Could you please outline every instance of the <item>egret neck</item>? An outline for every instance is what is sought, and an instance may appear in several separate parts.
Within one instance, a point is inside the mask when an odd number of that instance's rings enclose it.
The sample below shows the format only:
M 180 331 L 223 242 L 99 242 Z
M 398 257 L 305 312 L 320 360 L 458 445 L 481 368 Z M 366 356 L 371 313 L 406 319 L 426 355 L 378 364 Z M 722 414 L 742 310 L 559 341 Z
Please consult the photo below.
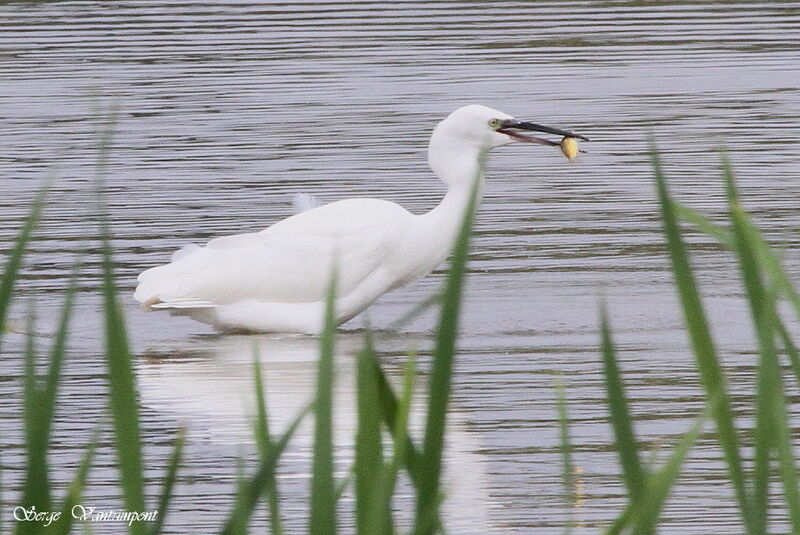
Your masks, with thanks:
M 485 186 L 484 165 L 488 150 L 469 140 L 448 136 L 437 129 L 431 139 L 429 147 L 429 165 L 438 178 L 444 182 L 447 187 L 446 195 L 437 206 L 419 218 L 419 230 L 427 242 L 425 248 L 430 256 L 430 263 L 437 265 L 447 257 L 455 241 L 464 218 L 472 193 L 473 186 L 477 188 L 474 200 L 476 208 L 481 202 Z

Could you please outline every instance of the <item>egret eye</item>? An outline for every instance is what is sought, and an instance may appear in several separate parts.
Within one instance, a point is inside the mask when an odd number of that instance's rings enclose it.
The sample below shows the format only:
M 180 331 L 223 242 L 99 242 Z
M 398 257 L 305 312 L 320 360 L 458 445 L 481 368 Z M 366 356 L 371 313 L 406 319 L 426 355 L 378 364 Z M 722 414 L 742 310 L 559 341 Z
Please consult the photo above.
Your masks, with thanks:
M 501 122 L 500 120 L 495 118 L 488 121 L 489 126 L 493 129 L 497 129 L 501 126 Z

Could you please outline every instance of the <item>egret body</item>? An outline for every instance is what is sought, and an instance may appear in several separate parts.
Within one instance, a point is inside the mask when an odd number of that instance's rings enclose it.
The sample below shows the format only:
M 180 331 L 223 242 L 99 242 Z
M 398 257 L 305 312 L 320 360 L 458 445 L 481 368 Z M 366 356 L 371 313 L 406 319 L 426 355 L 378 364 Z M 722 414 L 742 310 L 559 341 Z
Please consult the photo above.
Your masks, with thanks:
M 302 212 L 280 221 L 261 231 L 212 239 L 204 247 L 188 246 L 175 253 L 170 263 L 149 269 L 139 275 L 134 297 L 149 310 L 170 310 L 226 330 L 317 333 L 322 329 L 326 294 L 335 262 L 337 275 L 336 322 L 341 324 L 363 311 L 383 294 L 428 274 L 448 256 L 456 237 L 476 179 L 480 198 L 484 183 L 483 155 L 493 148 L 517 141 L 550 145 L 558 143 L 524 134 L 524 130 L 546 132 L 564 136 L 585 138 L 574 133 L 517 120 L 507 114 L 479 105 L 469 105 L 456 110 L 436 126 L 431 137 L 428 154 L 430 167 L 448 188 L 441 203 L 426 214 L 414 215 L 395 203 L 371 198 L 346 199 Z

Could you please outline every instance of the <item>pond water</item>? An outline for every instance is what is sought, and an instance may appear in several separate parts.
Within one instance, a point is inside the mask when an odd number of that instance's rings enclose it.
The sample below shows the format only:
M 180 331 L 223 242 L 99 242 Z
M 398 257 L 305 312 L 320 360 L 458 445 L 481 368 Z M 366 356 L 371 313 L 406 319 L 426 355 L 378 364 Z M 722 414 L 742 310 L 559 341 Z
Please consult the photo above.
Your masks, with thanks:
M 435 123 L 461 104 L 482 103 L 539 123 L 577 130 L 592 138 L 579 162 L 570 165 L 556 149 L 515 145 L 492 152 L 486 196 L 477 222 L 455 380 L 451 433 L 451 533 L 554 533 L 570 515 L 562 496 L 554 391 L 559 379 L 566 384 L 581 498 L 572 511 L 579 533 L 596 533 L 621 510 L 624 497 L 605 413 L 598 347 L 598 308 L 602 295 L 608 304 L 640 434 L 649 450 L 670 447 L 703 405 L 663 249 L 647 147 L 648 135 L 657 139 L 672 189 L 681 200 L 717 219 L 725 214 L 716 146 L 724 142 L 730 151 L 747 205 L 770 237 L 784 246 L 790 273 L 800 275 L 798 203 L 800 196 L 800 13 L 796 2 L 416 2 L 137 2 L 77 2 L 0 3 L 0 249 L 7 253 L 34 193 L 48 173 L 55 177 L 50 202 L 20 284 L 16 319 L 34 302 L 42 333 L 52 329 L 73 263 L 83 258 L 78 307 L 51 455 L 57 487 L 69 480 L 94 426 L 105 418 L 95 200 L 96 106 L 115 104 L 120 109 L 107 174 L 117 273 L 136 355 L 150 495 L 157 496 L 176 430 L 188 425 L 187 461 L 167 523 L 169 533 L 210 533 L 219 527 L 233 499 L 238 456 L 253 457 L 249 425 L 251 346 L 261 346 L 275 430 L 290 420 L 312 388 L 315 342 L 304 337 L 220 336 L 187 319 L 140 312 L 131 296 L 137 272 L 168 260 L 175 248 L 212 237 L 262 228 L 291 213 L 291 195 L 305 191 L 327 201 L 359 195 L 392 199 L 418 214 L 435 206 L 445 190 L 426 167 L 426 142 Z M 693 235 L 694 258 L 739 412 L 746 415 L 753 381 L 753 347 L 736 271 L 728 255 L 702 236 Z M 709 432 L 694 451 L 665 512 L 663 533 L 733 533 L 742 531 L 718 452 Z M 392 374 L 401 370 L 405 351 L 418 348 L 425 363 L 436 318 L 432 312 L 397 330 L 392 323 L 441 286 L 442 270 L 382 298 L 369 310 L 381 357 Z M 0 366 L 0 442 L 6 519 L 22 474 L 20 371 L 23 336 L 6 335 Z M 294 531 L 304 526 L 307 432 L 289 453 L 281 482 L 287 520 Z M 364 319 L 357 317 L 342 328 L 338 360 L 340 376 L 336 417 L 344 430 L 352 423 L 352 358 Z M 85 503 L 109 509 L 118 499 L 111 437 L 106 425 Z M 339 438 L 346 458 L 351 444 L 345 431 Z M 103 533 L 124 533 L 121 525 L 103 525 Z

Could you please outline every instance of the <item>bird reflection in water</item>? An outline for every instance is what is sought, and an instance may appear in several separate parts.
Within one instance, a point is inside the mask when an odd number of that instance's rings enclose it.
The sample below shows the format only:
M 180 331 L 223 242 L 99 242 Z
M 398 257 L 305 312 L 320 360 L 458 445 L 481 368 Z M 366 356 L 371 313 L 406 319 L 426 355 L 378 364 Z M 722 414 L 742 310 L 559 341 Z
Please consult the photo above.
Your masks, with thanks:
M 220 445 L 252 447 L 254 443 L 253 422 L 256 413 L 253 370 L 254 355 L 258 355 L 264 380 L 264 390 L 271 434 L 281 434 L 313 398 L 315 389 L 319 338 L 302 335 L 216 335 L 198 337 L 171 347 L 161 345 L 158 350 L 146 351 L 137 362 L 137 374 L 143 406 L 188 422 L 190 440 L 207 440 Z M 443 510 L 446 525 L 455 529 L 461 524 L 472 532 L 491 532 L 488 519 L 489 502 L 485 462 L 480 453 L 481 445 L 477 433 L 469 430 L 455 405 L 449 415 L 445 461 L 445 490 L 447 498 Z M 347 468 L 351 462 L 357 423 L 355 385 L 355 357 L 363 342 L 363 332 L 349 331 L 336 334 L 335 377 L 333 408 L 334 440 L 340 478 L 345 477 Z M 293 463 L 303 463 L 295 470 L 308 475 L 313 433 L 313 417 L 309 416 L 297 430 L 286 453 Z M 420 438 L 424 422 L 424 379 L 419 377 L 410 417 L 412 434 Z M 398 385 L 402 375 L 401 355 L 392 367 L 392 355 L 381 355 L 389 380 Z M 394 335 L 393 347 L 407 347 L 408 339 Z M 283 499 L 304 500 L 302 496 L 282 496 Z

